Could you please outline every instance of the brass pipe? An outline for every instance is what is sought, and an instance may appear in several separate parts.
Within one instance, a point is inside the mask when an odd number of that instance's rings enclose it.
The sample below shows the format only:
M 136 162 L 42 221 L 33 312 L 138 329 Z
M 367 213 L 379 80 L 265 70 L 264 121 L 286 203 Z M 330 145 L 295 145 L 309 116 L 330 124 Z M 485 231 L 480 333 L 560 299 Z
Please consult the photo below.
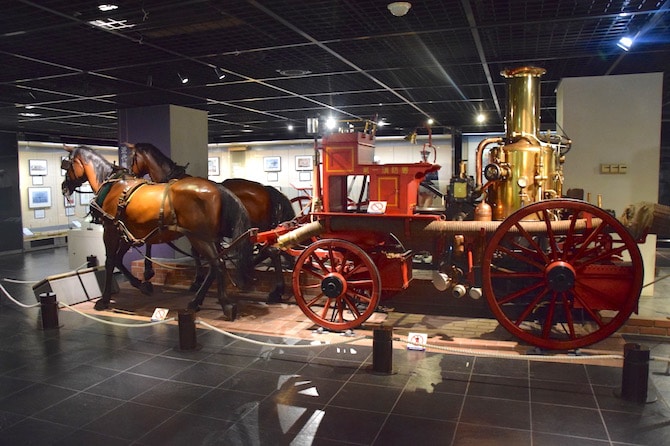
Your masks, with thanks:
M 491 138 L 487 138 L 481 141 L 478 146 L 476 150 L 476 186 L 481 186 L 482 184 L 483 155 L 485 149 L 487 145 L 495 143 L 502 143 L 504 138 L 498 137 L 493 137 Z

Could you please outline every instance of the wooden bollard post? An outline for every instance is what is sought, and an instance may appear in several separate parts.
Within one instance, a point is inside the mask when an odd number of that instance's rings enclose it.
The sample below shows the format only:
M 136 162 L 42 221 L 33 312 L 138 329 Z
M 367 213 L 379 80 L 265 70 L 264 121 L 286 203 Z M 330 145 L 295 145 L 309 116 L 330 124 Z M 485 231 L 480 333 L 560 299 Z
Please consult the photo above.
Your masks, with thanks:
M 634 343 L 628 343 L 624 345 L 624 362 L 622 372 L 622 378 L 621 397 L 626 400 L 640 404 L 648 403 L 648 382 L 649 370 L 650 352 L 648 348 Z
M 179 350 L 194 350 L 198 348 L 196 340 L 195 313 L 193 310 L 186 310 L 178 312 L 179 340 Z
M 40 293 L 40 299 L 41 311 L 42 327 L 44 330 L 55 329 L 59 328 L 58 311 L 58 305 L 55 293 L 50 292 L 48 293 Z
M 392 337 L 393 333 L 392 326 L 383 325 L 373 330 L 373 359 L 372 372 L 380 374 L 393 374 L 393 341 Z

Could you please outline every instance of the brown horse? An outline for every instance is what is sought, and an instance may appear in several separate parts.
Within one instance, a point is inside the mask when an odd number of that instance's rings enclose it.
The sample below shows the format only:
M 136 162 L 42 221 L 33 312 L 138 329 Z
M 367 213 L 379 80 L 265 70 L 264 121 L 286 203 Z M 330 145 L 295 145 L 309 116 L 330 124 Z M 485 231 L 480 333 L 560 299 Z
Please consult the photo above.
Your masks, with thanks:
M 138 287 L 139 281 L 131 275 L 122 262 L 123 256 L 132 245 L 164 243 L 183 237 L 187 237 L 193 248 L 209 265 L 209 270 L 193 301 L 189 302 L 189 308 L 198 309 L 213 281 L 217 281 L 219 301 L 225 313 L 230 316 L 232 308 L 225 296 L 224 264 L 221 254 L 221 242 L 224 236 L 242 236 L 249 226 L 248 217 L 244 208 L 236 197 L 217 184 L 202 178 L 190 177 L 164 184 L 154 184 L 138 178 L 112 164 L 92 149 L 86 147 L 66 148 L 70 155 L 63 162 L 61 168 L 66 171 L 66 178 L 62 185 L 62 193 L 68 197 L 87 180 L 96 196 L 91 203 L 92 214 L 104 225 L 103 237 L 106 253 L 105 267 L 106 279 L 102 297 L 94 305 L 98 311 L 109 307 L 113 269 L 118 266 L 133 286 Z
M 251 225 L 261 231 L 271 230 L 283 223 L 293 220 L 295 216 L 295 211 L 289 199 L 275 188 L 270 186 L 265 186 L 260 183 L 240 178 L 225 179 L 221 184 L 238 197 L 248 212 Z M 186 166 L 180 166 L 164 154 L 156 147 L 149 143 L 138 143 L 134 144 L 126 143 L 130 151 L 128 161 L 130 170 L 136 175 L 140 177 L 147 175 L 155 182 L 163 183 L 173 179 L 187 177 Z M 281 252 L 271 246 L 263 245 L 254 260 L 254 264 L 258 264 L 266 259 L 270 259 L 274 269 L 277 273 L 277 279 L 275 287 L 268 296 L 268 302 L 280 302 L 285 288 L 282 274 Z M 149 262 L 144 268 L 152 268 Z M 292 263 L 293 259 L 289 257 L 288 261 Z

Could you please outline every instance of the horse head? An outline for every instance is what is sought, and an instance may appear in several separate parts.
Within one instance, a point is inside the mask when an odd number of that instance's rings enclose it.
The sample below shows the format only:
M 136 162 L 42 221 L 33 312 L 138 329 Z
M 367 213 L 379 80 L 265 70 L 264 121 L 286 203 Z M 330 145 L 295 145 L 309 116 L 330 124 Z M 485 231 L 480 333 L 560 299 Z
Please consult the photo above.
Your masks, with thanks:
M 85 171 L 82 165 L 75 156 L 78 148 L 75 147 L 64 145 L 64 149 L 69 152 L 69 156 L 61 160 L 61 169 L 65 171 L 65 179 L 62 183 L 61 187 L 63 195 L 68 197 L 72 195 L 73 192 L 87 180 Z
M 79 187 L 88 180 L 95 192 L 103 181 L 109 177 L 114 170 L 114 166 L 90 148 L 82 146 L 74 147 L 64 145 L 64 149 L 69 152 L 69 156 L 61 161 L 61 169 L 65 171 L 65 179 L 62 183 L 61 187 L 63 195 L 70 196 Z

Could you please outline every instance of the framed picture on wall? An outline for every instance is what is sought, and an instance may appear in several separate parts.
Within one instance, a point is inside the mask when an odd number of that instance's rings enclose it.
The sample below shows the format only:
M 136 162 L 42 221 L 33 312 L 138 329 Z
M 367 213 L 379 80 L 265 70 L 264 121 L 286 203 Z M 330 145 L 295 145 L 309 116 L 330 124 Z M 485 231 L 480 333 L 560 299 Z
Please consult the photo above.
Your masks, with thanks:
M 208 175 L 211 176 L 216 176 L 220 175 L 220 158 L 218 157 L 209 157 L 208 160 Z
M 43 209 L 35 209 L 34 212 L 34 218 L 37 219 L 44 219 L 45 217 L 45 210 Z
M 311 171 L 313 168 L 313 157 L 311 156 L 300 156 L 300 155 L 295 157 L 295 167 L 296 171 Z
M 34 176 L 46 176 L 48 172 L 47 165 L 47 160 L 35 159 L 31 159 L 29 162 L 29 175 Z
M 307 182 L 311 181 L 311 172 L 300 172 L 299 175 L 299 181 L 302 182 Z
M 51 187 L 29 187 L 28 189 L 29 209 L 47 208 L 51 206 Z
M 268 172 L 267 175 L 267 181 L 270 182 L 277 182 L 278 180 L 278 173 L 276 172 Z
M 277 156 L 273 156 L 269 157 L 264 157 L 264 171 L 269 172 L 277 172 L 281 171 L 281 157 Z
M 44 177 L 42 176 L 31 176 L 33 186 L 40 186 L 44 184 Z
M 94 194 L 92 192 L 90 193 L 81 193 L 79 194 L 80 204 L 83 205 L 88 206 L 90 203 L 94 198 Z

